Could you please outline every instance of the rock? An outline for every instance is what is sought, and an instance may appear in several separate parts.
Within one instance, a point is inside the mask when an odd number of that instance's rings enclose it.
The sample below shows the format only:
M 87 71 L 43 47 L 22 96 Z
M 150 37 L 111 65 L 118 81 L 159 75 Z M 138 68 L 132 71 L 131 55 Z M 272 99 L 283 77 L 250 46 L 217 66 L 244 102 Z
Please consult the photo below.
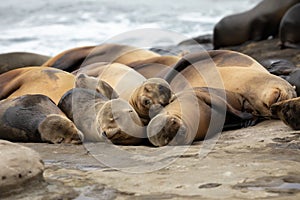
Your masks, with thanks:
M 0 155 L 1 159 L 0 166 L 0 197 L 7 196 L 22 191 L 28 187 L 30 187 L 35 184 L 39 183 L 43 181 L 43 177 L 44 165 L 42 160 L 38 153 L 31 149 L 23 146 L 6 141 L 0 139 Z

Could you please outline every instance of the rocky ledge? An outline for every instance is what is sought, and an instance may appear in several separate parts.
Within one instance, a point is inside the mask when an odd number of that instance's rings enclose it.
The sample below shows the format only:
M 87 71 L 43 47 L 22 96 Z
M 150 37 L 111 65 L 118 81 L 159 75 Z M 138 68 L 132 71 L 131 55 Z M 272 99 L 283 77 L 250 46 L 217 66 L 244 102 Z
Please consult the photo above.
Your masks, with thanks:
M 14 199 L 115 199 L 296 199 L 300 199 L 300 131 L 293 131 L 279 120 L 269 120 L 252 127 L 224 132 L 219 137 L 196 143 L 190 146 L 169 147 L 169 151 L 159 153 L 162 149 L 145 146 L 118 146 L 116 150 L 125 156 L 118 156 L 107 146 L 100 143 L 75 145 L 32 144 L 34 143 L 21 144 L 39 152 L 45 164 L 44 178 L 46 183 L 39 185 L 39 189 L 28 189 L 24 192 L 13 196 Z M 145 153 L 158 155 L 157 159 L 148 159 L 147 165 L 142 158 Z M 133 158 L 141 163 L 135 163 L 127 168 L 117 168 L 123 164 L 127 165 Z M 125 157 L 131 152 L 134 156 Z M 105 165 L 110 162 L 110 166 Z

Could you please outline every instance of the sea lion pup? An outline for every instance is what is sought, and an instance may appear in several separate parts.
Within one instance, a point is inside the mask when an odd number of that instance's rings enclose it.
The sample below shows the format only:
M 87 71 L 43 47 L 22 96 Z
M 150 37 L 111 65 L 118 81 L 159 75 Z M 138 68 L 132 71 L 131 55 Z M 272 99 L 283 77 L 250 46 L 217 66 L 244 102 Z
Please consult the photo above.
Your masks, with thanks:
M 125 64 L 126 65 L 130 63 L 155 57 L 159 57 L 160 55 L 151 51 L 131 46 L 126 45 L 114 44 L 103 44 L 98 46 L 94 46 L 80 47 L 68 50 L 65 51 L 50 59 L 42 65 L 45 66 L 52 67 L 64 70 L 70 72 L 74 71 L 82 66 L 100 62 L 117 63 Z
M 271 108 L 273 115 L 274 115 L 280 118 L 284 123 L 290 127 L 295 130 L 300 130 L 300 97 L 296 98 L 295 98 L 279 102 L 272 105 Z
M 71 74 L 58 69 L 56 69 L 45 67 L 26 67 L 18 69 L 12 70 L 0 75 L 0 99 L 13 98 L 27 94 L 42 94 L 50 97 L 56 104 L 65 92 L 71 89 L 74 85 L 74 81 L 75 77 Z
M 103 95 L 94 91 L 82 88 L 74 88 L 66 93 L 59 102 L 58 107 L 71 119 L 72 119 L 76 126 L 84 135 L 84 142 L 99 142 L 109 140 L 114 144 L 131 145 L 141 144 L 146 138 L 145 132 L 142 123 L 134 109 L 130 105 L 129 103 L 122 99 L 114 99 L 110 100 Z
M 147 127 L 147 134 L 150 142 L 155 146 L 176 145 L 183 145 L 190 144 L 196 140 L 204 139 L 207 133 L 211 136 L 222 131 L 224 119 L 227 111 L 238 118 L 239 120 L 235 122 L 226 119 L 226 124 L 237 123 L 241 123 L 241 121 L 251 120 L 253 117 L 250 113 L 242 112 L 236 109 L 229 104 L 232 103 L 242 110 L 245 105 L 243 105 L 246 100 L 240 95 L 236 93 L 226 92 L 226 96 L 230 96 L 229 101 L 226 102 L 222 97 L 210 92 L 205 88 L 193 88 L 176 94 L 176 97 L 158 114 L 152 119 Z M 212 119 L 215 122 L 211 122 Z M 224 95 L 225 91 L 223 91 Z
M 299 49 L 300 47 L 300 1 L 299 3 L 290 8 L 285 14 L 282 19 L 280 25 L 279 32 L 279 36 L 282 48 L 295 48 Z
M 24 67 L 33 66 L 40 66 L 48 60 L 51 58 L 48 56 L 43 55 L 34 53 L 22 52 L 12 52 L 8 53 L 0 54 L 0 74 L 4 73 L 11 70 Z
M 103 86 L 103 82 L 106 82 L 114 88 L 116 94 L 112 95 L 113 97 L 117 97 L 117 93 L 122 98 L 128 101 L 138 114 L 142 120 L 145 126 L 147 125 L 151 117 L 157 113 L 164 106 L 169 103 L 172 93 L 169 84 L 164 80 L 160 78 L 154 78 L 146 79 L 141 75 L 134 70 L 126 66 L 117 63 L 113 63 L 113 64 L 106 66 L 97 65 L 93 64 L 94 68 L 90 68 L 91 70 L 80 71 L 86 73 L 85 75 L 81 74 L 76 78 L 76 85 L 85 85 L 82 87 L 93 89 L 93 87 L 102 88 L 102 92 L 98 89 L 102 94 L 112 100 L 111 96 L 111 89 L 105 88 Z M 92 75 L 99 78 L 94 78 L 86 75 Z M 87 87 L 87 85 L 94 85 L 91 87 Z M 109 91 L 109 94 L 106 94 L 106 91 Z M 97 72 L 97 66 L 99 70 Z
M 188 87 L 212 87 L 216 80 L 221 79 L 224 89 L 231 92 L 237 92 L 244 96 L 252 106 L 254 110 L 252 114 L 258 116 L 271 117 L 272 115 L 270 109 L 271 105 L 280 101 L 290 99 L 296 97 L 296 93 L 293 87 L 285 80 L 277 76 L 271 74 L 262 66 L 256 61 L 250 57 L 238 52 L 223 50 L 214 50 L 212 51 L 204 52 L 187 55 L 176 64 L 171 72 L 166 75 L 165 78 L 170 84 L 173 91 L 183 90 L 185 86 L 180 80 L 180 76 L 185 77 Z
M 11 99 L 7 99 L 0 101 L 0 138 L 3 139 L 16 142 L 39 142 L 62 143 L 70 143 L 77 144 L 81 143 L 81 139 L 83 136 L 79 130 L 75 126 L 54 103 L 51 99 L 43 95 L 35 94 L 37 95 L 26 95 Z
M 295 4 L 300 2 L 299 0 L 288 0 L 284 1 L 270 0 L 264 0 L 253 8 L 245 12 L 224 17 L 215 25 L 213 33 L 213 41 L 214 49 L 217 49 L 221 47 L 238 45 L 243 43 L 249 40 L 262 40 L 266 39 L 270 36 L 276 36 L 278 32 L 279 25 L 282 18 L 286 11 Z

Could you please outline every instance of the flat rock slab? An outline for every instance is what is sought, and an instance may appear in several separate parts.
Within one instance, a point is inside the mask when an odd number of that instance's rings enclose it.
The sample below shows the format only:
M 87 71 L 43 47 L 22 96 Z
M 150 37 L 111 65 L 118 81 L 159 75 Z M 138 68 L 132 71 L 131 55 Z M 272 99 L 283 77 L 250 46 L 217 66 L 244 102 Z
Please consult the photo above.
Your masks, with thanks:
M 1 160 L 0 165 L 0 197 L 1 197 L 14 193 L 19 192 L 27 187 L 42 181 L 43 177 L 44 165 L 42 160 L 38 153 L 31 149 L 23 146 L 2 140 L 0 140 L 0 156 Z
M 61 198 L 71 195 L 79 199 L 205 199 L 300 199 L 300 131 L 295 131 L 284 125 L 281 121 L 275 120 L 261 123 L 253 127 L 223 132 L 220 136 L 188 146 L 157 148 L 146 146 L 116 146 L 100 143 L 77 145 L 30 144 L 23 144 L 38 151 L 41 155 L 46 167 L 44 174 L 45 180 L 53 185 L 51 187 L 59 188 L 61 193 L 64 187 L 70 190 L 57 196 Z M 41 192 L 36 191 L 22 196 L 16 196 L 16 199 L 39 199 Z M 43 196 L 48 196 L 46 191 Z M 62 186 L 57 186 L 58 182 Z

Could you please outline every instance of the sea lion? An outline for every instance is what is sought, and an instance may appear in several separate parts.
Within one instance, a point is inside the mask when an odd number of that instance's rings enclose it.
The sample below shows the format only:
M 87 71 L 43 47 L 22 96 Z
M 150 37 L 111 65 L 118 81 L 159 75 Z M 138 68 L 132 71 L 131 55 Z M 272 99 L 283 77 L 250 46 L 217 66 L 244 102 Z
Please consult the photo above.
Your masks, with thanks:
M 76 144 L 81 143 L 82 134 L 75 126 L 54 103 L 51 99 L 43 95 L 38 94 L 34 95 L 25 95 L 11 99 L 7 99 L 0 101 L 0 138 L 3 139 L 16 142 L 39 142 L 62 143 L 72 143 Z
M 278 116 L 285 124 L 289 126 L 293 129 L 296 130 L 300 130 L 300 97 L 296 98 L 295 98 L 279 102 L 272 105 L 271 108 L 273 115 Z
M 285 79 L 286 79 L 286 75 L 287 77 L 295 68 L 296 70 L 296 65 L 295 65 L 291 62 L 289 60 L 283 59 L 265 59 L 258 62 L 270 72 L 270 73 L 281 77 Z
M 34 53 L 22 52 L 10 52 L 12 53 L 8 53 L 0 54 L 0 74 L 4 73 L 11 70 L 24 67 L 35 66 L 40 66 L 48 60 L 51 58 L 48 56 L 43 55 Z
M 293 87 L 285 80 L 277 76 L 271 74 L 262 66 L 252 58 L 244 54 L 232 51 L 222 50 L 211 51 L 192 54 L 187 55 L 174 66 L 173 70 L 168 73 L 164 78 L 170 83 L 172 91 L 176 92 L 188 87 L 218 87 L 223 85 L 224 89 L 231 92 L 237 92 L 244 96 L 252 106 L 255 109 L 252 114 L 259 116 L 271 117 L 270 106 L 275 103 L 284 100 L 290 99 L 296 96 L 296 93 Z M 214 84 L 220 78 L 221 83 L 215 86 Z M 187 83 L 181 82 L 183 76 Z
M 75 77 L 71 74 L 58 69 L 51 68 L 45 67 L 25 67 L 18 69 L 12 70 L 0 75 L 0 99 L 13 98 L 27 94 L 42 94 L 50 97 L 56 104 L 65 92 L 73 88 L 74 84 Z
M 280 23 L 279 32 L 279 36 L 282 48 L 295 48 L 299 49 L 300 47 L 300 2 L 289 9 L 284 15 Z
M 61 99 L 58 105 L 61 110 L 74 122 L 76 126 L 84 135 L 84 142 L 100 142 L 109 140 L 115 144 L 130 145 L 141 144 L 146 137 L 144 129 L 141 121 L 134 109 L 133 109 L 128 102 L 122 99 L 114 99 L 110 100 L 101 94 L 94 91 L 82 88 L 74 88 L 67 92 Z
M 74 71 L 82 66 L 100 62 L 117 63 L 125 64 L 126 65 L 137 61 L 151 58 L 155 57 L 159 57 L 160 55 L 151 51 L 131 46 L 126 45 L 114 44 L 104 44 L 97 46 L 92 46 L 80 47 L 68 50 L 65 51 L 50 59 L 42 65 L 45 66 L 52 67 L 64 70 L 70 72 Z
M 245 12 L 237 14 L 227 16 L 220 20 L 215 26 L 213 32 L 213 41 L 214 49 L 217 49 L 221 47 L 239 45 L 249 40 L 255 40 L 255 41 L 267 39 L 268 37 L 277 35 L 280 22 L 283 16 L 288 9 L 294 5 L 300 2 L 299 0 L 288 0 L 284 1 L 270 0 L 264 0 L 253 8 Z
M 226 96 L 231 96 L 226 102 L 224 99 L 213 92 L 211 93 L 205 88 L 194 88 L 176 94 L 176 97 L 157 115 L 152 119 L 147 127 L 147 133 L 149 140 L 154 146 L 177 145 L 182 145 L 191 144 L 193 141 L 203 139 L 208 133 L 211 136 L 221 131 L 223 126 L 222 121 L 225 117 L 226 112 L 232 114 L 240 120 L 234 122 L 227 120 L 228 124 L 250 120 L 254 117 L 249 113 L 240 111 L 231 106 L 230 103 L 235 104 L 240 110 L 244 110 L 244 102 L 247 100 L 237 93 L 232 93 L 227 91 L 223 91 Z M 209 127 L 211 120 L 214 120 L 213 127 Z M 208 132 L 210 128 L 210 132 Z
M 118 96 L 117 93 L 119 94 L 119 97 L 124 99 L 130 103 L 144 123 L 144 125 L 147 125 L 151 117 L 158 113 L 161 108 L 168 104 L 171 98 L 172 94 L 169 84 L 164 80 L 160 78 L 154 78 L 146 79 L 132 69 L 117 63 L 112 63 L 106 70 L 102 70 L 100 69 L 97 73 L 93 73 L 97 70 L 92 67 L 92 72 L 88 71 L 82 71 L 100 78 L 91 77 L 84 74 L 80 74 L 76 79 L 76 84 L 90 89 L 99 88 L 98 91 L 110 99 L 112 95 L 114 98 Z M 114 88 L 115 92 L 112 92 L 112 89 L 108 87 L 103 87 L 103 82 L 107 81 Z M 96 68 L 100 65 L 94 65 Z M 98 73 L 101 70 L 99 76 Z M 99 66 L 102 68 L 103 66 Z

